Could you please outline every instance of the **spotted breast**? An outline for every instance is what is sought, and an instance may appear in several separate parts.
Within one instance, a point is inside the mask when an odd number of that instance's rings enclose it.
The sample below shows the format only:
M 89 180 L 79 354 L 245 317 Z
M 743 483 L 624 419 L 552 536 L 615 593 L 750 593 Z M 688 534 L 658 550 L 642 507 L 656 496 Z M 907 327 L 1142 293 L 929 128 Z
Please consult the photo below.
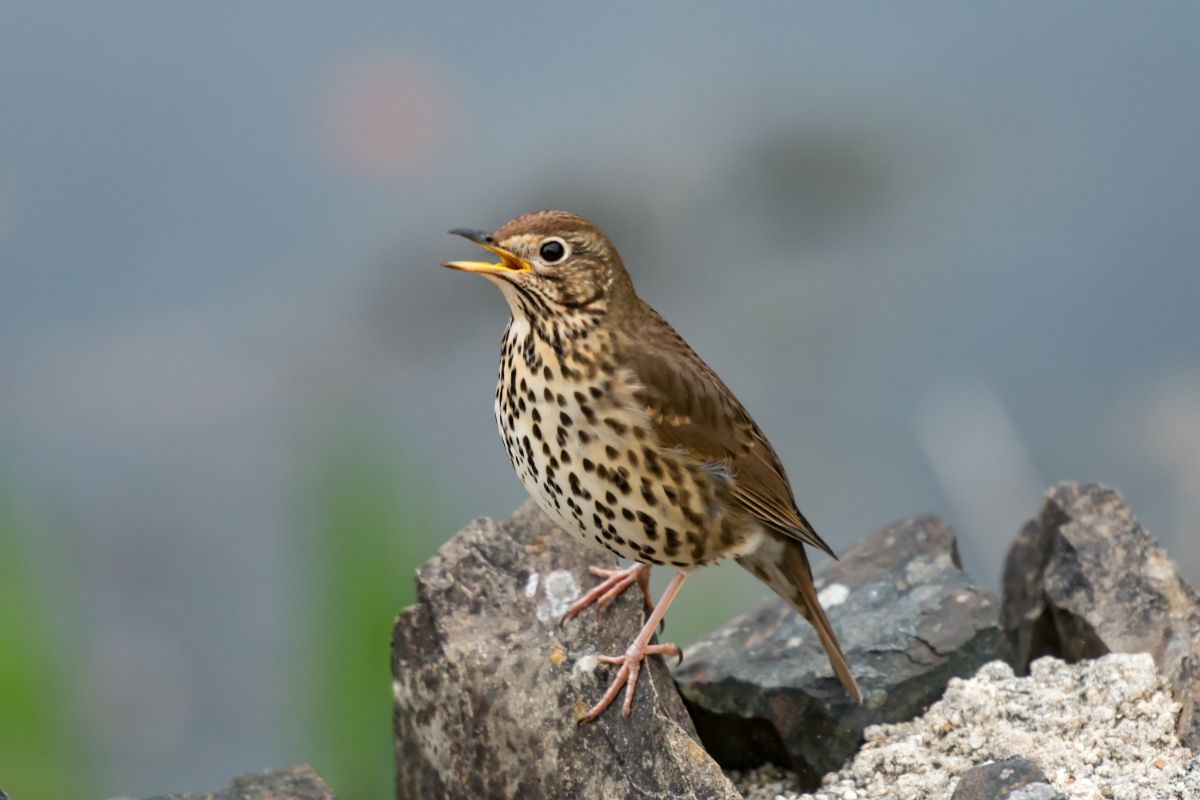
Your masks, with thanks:
M 637 395 L 639 388 L 631 372 L 617 368 L 611 339 L 602 331 L 547 342 L 523 317 L 512 318 L 503 336 L 495 412 L 499 431 L 513 468 L 537 504 L 566 530 L 592 540 L 623 559 L 687 569 L 738 555 L 757 545 L 759 526 L 745 519 L 727 504 L 732 482 L 723 465 L 696 466 L 675 449 L 661 447 Z

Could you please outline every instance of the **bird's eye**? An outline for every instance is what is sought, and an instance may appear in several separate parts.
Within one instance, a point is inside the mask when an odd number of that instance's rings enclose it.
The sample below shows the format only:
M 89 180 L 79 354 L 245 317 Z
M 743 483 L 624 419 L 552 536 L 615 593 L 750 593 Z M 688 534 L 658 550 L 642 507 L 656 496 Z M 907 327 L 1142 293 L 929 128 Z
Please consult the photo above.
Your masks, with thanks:
M 566 258 L 568 252 L 566 243 L 562 239 L 556 238 L 551 238 L 544 241 L 541 246 L 539 253 L 543 262 L 547 264 L 555 264 L 560 262 Z

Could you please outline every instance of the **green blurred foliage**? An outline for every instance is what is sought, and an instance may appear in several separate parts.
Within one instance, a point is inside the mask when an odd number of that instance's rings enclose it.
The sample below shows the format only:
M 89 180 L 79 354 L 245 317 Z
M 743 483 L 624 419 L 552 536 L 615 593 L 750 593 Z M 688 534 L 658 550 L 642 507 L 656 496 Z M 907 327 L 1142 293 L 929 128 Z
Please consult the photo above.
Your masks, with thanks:
M 85 796 L 87 761 L 81 749 L 80 684 L 67 650 L 70 625 L 63 612 L 70 604 L 70 583 L 63 575 L 51 573 L 50 565 L 34 558 L 28 531 L 18 531 L 17 516 L 6 493 L 0 488 L 0 786 L 15 800 L 27 798 L 61 798 Z
M 322 453 L 307 504 L 308 554 L 310 567 L 304 584 L 295 591 L 305 612 L 296 619 L 303 648 L 296 663 L 306 672 L 297 706 L 304 723 L 300 734 L 303 759 L 314 765 L 343 800 L 365 800 L 387 797 L 393 793 L 390 646 L 391 627 L 396 613 L 414 602 L 414 570 L 430 556 L 446 535 L 447 527 L 438 511 L 437 494 L 413 465 L 396 460 L 385 447 L 353 437 L 342 437 Z

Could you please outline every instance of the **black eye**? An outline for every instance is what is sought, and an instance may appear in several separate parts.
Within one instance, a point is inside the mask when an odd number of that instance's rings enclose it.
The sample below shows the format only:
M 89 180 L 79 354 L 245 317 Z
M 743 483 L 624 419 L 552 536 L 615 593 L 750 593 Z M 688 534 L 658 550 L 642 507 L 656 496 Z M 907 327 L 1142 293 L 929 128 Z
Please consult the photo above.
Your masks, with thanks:
M 565 243 L 560 239 L 555 238 L 546 240 L 540 247 L 540 256 L 544 263 L 549 264 L 554 264 L 563 260 L 566 256 L 567 252 Z

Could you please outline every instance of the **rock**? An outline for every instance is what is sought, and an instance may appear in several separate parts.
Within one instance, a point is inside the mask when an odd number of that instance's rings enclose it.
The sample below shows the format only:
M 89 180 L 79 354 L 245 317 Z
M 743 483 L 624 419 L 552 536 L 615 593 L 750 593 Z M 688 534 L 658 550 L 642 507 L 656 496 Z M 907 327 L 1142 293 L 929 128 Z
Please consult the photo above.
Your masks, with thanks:
M 336 800 L 335 795 L 311 766 L 301 765 L 290 769 L 248 774 L 235 778 L 229 787 L 214 794 L 192 795 L 181 795 L 175 794 L 155 797 L 148 800 Z
M 622 653 L 643 624 L 642 598 L 634 587 L 599 615 L 591 608 L 560 629 L 558 620 L 572 600 L 596 580 L 587 573 L 587 565 L 614 562 L 561 530 L 527 502 L 504 524 L 478 519 L 449 541 L 417 574 L 418 603 L 398 615 L 393 640 L 397 798 L 568 798 L 625 797 L 738 798 L 737 792 L 700 745 L 665 664 L 656 656 L 644 664 L 631 719 L 625 719 L 616 704 L 591 725 L 579 727 L 576 720 L 603 694 L 612 677 L 612 668 L 597 665 L 596 655 Z
M 826 776 L 820 789 L 809 795 L 778 789 L 771 795 L 759 794 L 757 772 L 740 775 L 738 784 L 749 800 L 836 800 L 878 798 L 890 800 L 945 800 L 961 776 L 988 762 L 1015 757 L 1035 763 L 1042 771 L 1050 786 L 1031 784 L 1009 795 L 1009 800 L 1047 800 L 1058 797 L 1123 800 L 1162 800 L 1200 797 L 1200 759 L 1178 741 L 1173 728 L 1177 707 L 1148 654 L 1114 654 L 1072 665 L 1050 657 L 1033 662 L 1029 676 L 1017 677 L 1005 661 L 986 665 L 972 678 L 951 680 L 943 698 L 916 720 L 867 728 L 864 747 L 837 772 Z M 776 770 L 768 776 L 773 788 L 781 782 Z
M 856 705 L 841 688 L 811 627 L 787 605 L 774 599 L 752 612 L 735 619 L 689 648 L 675 676 L 707 750 L 726 768 L 750 768 L 768 761 L 787 766 L 799 774 L 802 786 L 814 787 L 823 773 L 835 769 L 859 748 L 866 726 L 915 717 L 941 696 L 950 678 L 973 674 L 980 665 L 1008 655 L 995 600 L 962 571 L 953 531 L 938 518 L 926 516 L 901 521 L 871 534 L 817 576 L 820 596 L 866 699 L 864 705 Z
M 964 773 L 950 800 L 1018 800 L 1032 800 L 1036 797 L 1043 800 L 1065 799 L 1049 785 L 1043 772 L 1036 764 L 1024 758 L 1014 757 L 973 767 Z
M 1183 581 L 1174 563 L 1137 521 L 1119 492 L 1093 484 L 1063 483 L 1049 489 L 1040 515 L 1025 526 L 1009 553 L 1003 577 L 1003 621 L 1017 672 L 1025 672 L 1032 660 L 1048 654 L 1070 661 L 1093 658 L 1112 652 L 1150 652 L 1180 704 L 1179 735 L 1192 749 L 1200 749 L 1200 721 L 1195 704 L 1200 696 L 1200 603 L 1194 590 Z

